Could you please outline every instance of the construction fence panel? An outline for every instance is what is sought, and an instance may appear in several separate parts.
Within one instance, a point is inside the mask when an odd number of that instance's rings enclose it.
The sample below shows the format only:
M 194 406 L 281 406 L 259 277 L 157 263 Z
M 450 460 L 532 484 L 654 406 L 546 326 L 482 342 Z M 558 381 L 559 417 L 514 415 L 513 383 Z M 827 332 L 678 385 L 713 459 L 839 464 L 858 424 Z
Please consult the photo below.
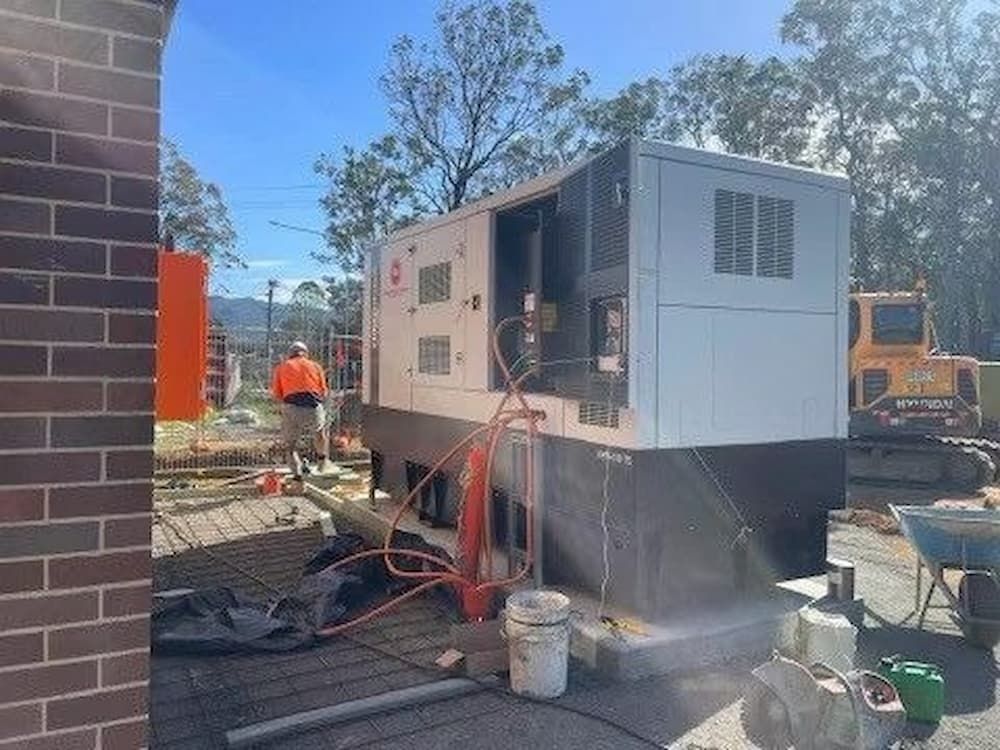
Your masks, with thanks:
M 332 452 L 355 449 L 360 429 L 360 402 L 362 370 L 360 337 L 338 334 L 327 328 L 273 331 L 269 340 L 267 328 L 240 327 L 212 325 L 209 330 L 208 367 L 204 396 L 206 407 L 203 417 L 195 422 L 157 422 L 155 430 L 156 469 L 160 472 L 180 472 L 191 470 L 264 467 L 283 463 L 284 456 L 280 438 L 280 405 L 269 395 L 272 369 L 285 355 L 291 341 L 302 341 L 308 346 L 311 357 L 324 366 L 330 391 L 325 405 Z

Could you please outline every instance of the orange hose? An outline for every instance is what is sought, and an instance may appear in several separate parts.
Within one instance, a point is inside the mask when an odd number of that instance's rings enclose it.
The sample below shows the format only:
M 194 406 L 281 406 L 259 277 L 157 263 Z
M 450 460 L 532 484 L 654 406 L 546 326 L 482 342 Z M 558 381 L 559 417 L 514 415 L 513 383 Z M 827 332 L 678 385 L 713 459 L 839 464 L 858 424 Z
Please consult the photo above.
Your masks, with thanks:
M 537 434 L 537 421 L 546 417 L 543 411 L 531 409 L 519 387 L 533 372 L 529 371 L 514 379 L 500 348 L 499 335 L 509 325 L 524 321 L 523 316 L 500 320 L 493 333 L 492 348 L 506 383 L 505 392 L 487 423 L 478 427 L 449 449 L 411 490 L 396 512 L 381 548 L 366 550 L 345 557 L 323 570 L 332 571 L 361 559 L 383 556 L 387 571 L 400 578 L 424 581 L 412 589 L 348 621 L 315 631 L 318 637 L 329 637 L 366 622 L 434 586 L 450 583 L 471 587 L 477 592 L 510 585 L 525 578 L 533 560 L 533 533 L 534 459 L 533 444 Z M 525 503 L 526 522 L 525 559 L 520 571 L 505 579 L 487 580 L 480 583 L 466 579 L 457 568 L 448 561 L 428 553 L 391 547 L 392 537 L 407 510 L 424 487 L 454 456 L 484 431 L 489 433 L 486 466 L 485 518 L 490 519 L 491 485 L 489 480 L 492 472 L 494 454 L 504 433 L 512 422 L 526 421 L 527 445 Z M 397 568 L 392 559 L 396 554 L 424 561 L 440 567 L 441 571 L 407 571 Z M 492 527 L 488 519 L 483 541 L 488 575 L 492 576 Z M 521 409 L 504 410 L 512 395 L 520 403 Z

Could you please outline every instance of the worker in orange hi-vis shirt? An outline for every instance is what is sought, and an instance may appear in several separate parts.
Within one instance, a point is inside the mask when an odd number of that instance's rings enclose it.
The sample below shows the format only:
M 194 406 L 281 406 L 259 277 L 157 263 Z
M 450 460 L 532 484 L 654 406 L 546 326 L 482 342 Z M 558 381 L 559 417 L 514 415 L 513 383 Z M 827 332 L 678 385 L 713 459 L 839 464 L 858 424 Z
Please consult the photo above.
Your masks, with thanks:
M 289 346 L 287 359 L 275 367 L 272 379 L 272 396 L 281 404 L 282 436 L 293 478 L 300 480 L 303 472 L 303 463 L 300 459 L 297 448 L 300 438 L 307 433 L 311 435 L 318 459 L 318 473 L 330 473 L 334 469 L 328 457 L 328 439 L 325 426 L 325 414 L 323 403 L 327 394 L 327 385 L 323 368 L 308 357 L 308 348 L 302 341 L 296 341 Z

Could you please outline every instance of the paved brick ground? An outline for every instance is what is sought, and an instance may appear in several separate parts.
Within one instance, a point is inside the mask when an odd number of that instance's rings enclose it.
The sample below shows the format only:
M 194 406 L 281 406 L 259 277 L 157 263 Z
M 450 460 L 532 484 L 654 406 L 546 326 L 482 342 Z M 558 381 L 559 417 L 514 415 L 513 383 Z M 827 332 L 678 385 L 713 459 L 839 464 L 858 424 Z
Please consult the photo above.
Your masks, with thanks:
M 583 672 L 573 672 L 570 691 L 559 703 L 626 725 L 654 743 L 637 740 L 602 722 L 555 707 L 537 705 L 489 691 L 294 736 L 268 746 L 275 748 L 370 748 L 407 750 L 439 748 L 638 748 L 651 747 L 736 749 L 751 747 L 739 727 L 739 704 L 751 662 L 688 674 L 608 685 Z M 152 677 L 152 748 L 186 749 L 223 747 L 225 729 L 435 679 L 434 674 L 391 658 L 365 644 L 372 644 L 428 665 L 446 646 L 448 617 L 434 599 L 417 600 L 345 638 L 299 653 L 201 658 L 154 658 Z M 912 608 L 913 557 L 903 539 L 842 525 L 831 527 L 831 552 L 858 562 L 857 586 L 872 610 L 858 646 L 867 664 L 884 654 L 898 651 L 944 664 L 949 678 L 947 717 L 935 733 L 913 727 L 905 748 L 1000 748 L 1000 710 L 997 706 L 997 655 L 970 648 L 960 638 L 942 610 L 934 610 L 926 634 L 908 628 L 907 616 Z M 211 550 L 237 558 L 264 579 L 290 585 L 321 537 L 307 506 L 291 514 L 277 499 L 275 507 L 256 505 L 251 509 L 220 504 L 194 512 L 216 514 L 214 522 L 190 516 L 190 527 L 215 540 Z M 257 587 L 226 567 L 179 542 L 171 552 L 157 543 L 156 580 L 174 586 L 225 582 L 254 594 Z M 252 533 L 234 541 L 229 538 L 241 524 L 224 525 L 225 514 L 234 515 Z M 254 526 L 245 513 L 256 512 L 259 526 Z M 296 515 L 295 524 L 273 519 Z

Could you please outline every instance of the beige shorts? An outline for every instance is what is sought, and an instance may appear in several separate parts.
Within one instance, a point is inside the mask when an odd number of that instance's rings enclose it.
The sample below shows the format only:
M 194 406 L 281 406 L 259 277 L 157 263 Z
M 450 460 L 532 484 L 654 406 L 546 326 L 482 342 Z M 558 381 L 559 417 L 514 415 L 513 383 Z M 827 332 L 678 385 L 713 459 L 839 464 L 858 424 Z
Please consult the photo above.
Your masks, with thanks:
M 283 403 L 281 407 L 282 427 L 282 437 L 286 445 L 296 445 L 302 436 L 306 435 L 310 438 L 316 433 L 321 432 L 325 426 L 325 413 L 323 405 L 312 407 L 297 406 L 293 404 Z

